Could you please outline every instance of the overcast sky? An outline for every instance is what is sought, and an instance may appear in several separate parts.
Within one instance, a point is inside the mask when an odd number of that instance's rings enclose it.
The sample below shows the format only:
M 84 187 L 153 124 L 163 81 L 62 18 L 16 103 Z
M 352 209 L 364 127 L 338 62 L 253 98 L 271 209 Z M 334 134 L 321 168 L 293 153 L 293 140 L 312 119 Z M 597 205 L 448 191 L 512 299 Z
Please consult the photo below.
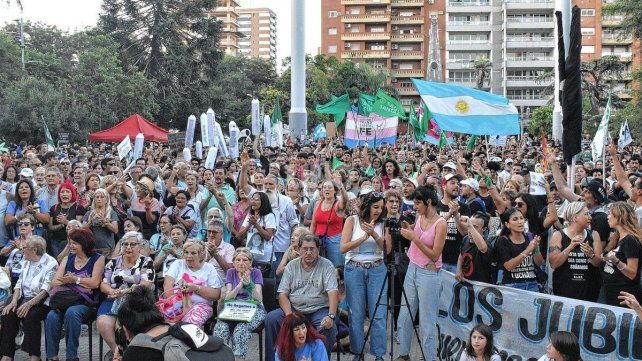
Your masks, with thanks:
M 71 31 L 76 31 L 96 25 L 102 0 L 22 0 L 25 20 L 42 22 L 48 24 L 57 26 L 64 30 Z M 270 7 L 277 15 L 277 50 L 278 64 L 280 65 L 282 59 L 290 55 L 291 13 L 291 0 L 241 0 L 241 5 L 247 7 Z M 306 52 L 310 54 L 317 54 L 321 42 L 320 21 L 320 10 L 321 0 L 305 0 L 306 12 L 305 30 L 306 34 Z M 0 0 L 0 24 L 13 21 L 19 18 L 19 10 L 17 6 L 13 5 L 8 6 L 5 0 Z M 16 0 L 9 0 L 14 5 Z

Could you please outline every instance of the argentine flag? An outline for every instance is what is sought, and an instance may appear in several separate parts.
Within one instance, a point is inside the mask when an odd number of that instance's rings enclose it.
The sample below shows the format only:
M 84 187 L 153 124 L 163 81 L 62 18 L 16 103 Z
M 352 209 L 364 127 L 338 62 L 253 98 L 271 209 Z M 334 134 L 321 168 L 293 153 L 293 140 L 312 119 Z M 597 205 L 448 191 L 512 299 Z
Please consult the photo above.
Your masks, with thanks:
M 321 138 L 326 138 L 327 136 L 327 132 L 325 127 L 323 123 L 319 123 L 314 129 L 312 133 L 314 141 L 315 140 L 317 140 Z
M 506 98 L 483 91 L 469 88 L 453 84 L 441 83 L 412 79 L 415 86 L 437 124 L 443 130 L 461 133 L 479 135 L 507 135 L 520 134 L 520 125 L 518 111 Z

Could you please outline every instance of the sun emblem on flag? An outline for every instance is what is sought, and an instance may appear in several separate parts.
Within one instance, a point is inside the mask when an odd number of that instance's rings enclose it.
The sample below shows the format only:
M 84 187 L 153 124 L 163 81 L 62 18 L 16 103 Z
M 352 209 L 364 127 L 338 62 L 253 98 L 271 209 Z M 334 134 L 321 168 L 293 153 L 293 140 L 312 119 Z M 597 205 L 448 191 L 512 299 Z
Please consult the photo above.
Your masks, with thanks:
M 463 114 L 464 114 L 468 113 L 469 109 L 469 104 L 464 100 L 458 100 L 455 105 L 456 110 L 460 113 Z

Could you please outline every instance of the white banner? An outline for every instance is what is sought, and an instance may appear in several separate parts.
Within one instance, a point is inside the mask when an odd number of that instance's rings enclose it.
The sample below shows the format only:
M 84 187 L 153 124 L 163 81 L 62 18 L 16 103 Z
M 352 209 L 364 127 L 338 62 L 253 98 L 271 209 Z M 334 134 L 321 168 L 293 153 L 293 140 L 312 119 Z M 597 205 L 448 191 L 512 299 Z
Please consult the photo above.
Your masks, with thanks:
M 550 335 L 554 331 L 570 331 L 578 335 L 583 361 L 629 359 L 642 361 L 642 322 L 631 310 L 617 307 L 526 291 L 500 286 L 474 282 L 459 283 L 450 272 L 441 271 L 442 286 L 438 322 L 438 354 L 441 361 L 459 361 L 468 341 L 470 331 L 477 323 L 482 322 L 490 326 L 494 332 L 494 345 L 502 360 L 525 361 L 535 361 L 545 354 Z
M 632 143 L 633 141 L 628 123 L 628 120 L 625 120 L 621 125 L 621 126 L 618 139 L 618 147 L 622 150 L 628 145 Z
M 125 136 L 125 137 L 117 146 L 117 150 L 119 157 L 120 161 L 127 157 L 132 150 L 132 146 L 130 141 L 129 136 Z
M 611 110 L 611 98 L 609 97 L 602 119 L 599 125 L 597 130 L 593 141 L 591 145 L 592 160 L 595 162 L 600 159 L 604 150 L 607 141 L 608 133 L 608 126 Z
M 505 147 L 507 144 L 507 139 L 508 137 L 504 135 L 492 135 L 488 136 L 488 145 L 490 146 L 494 146 Z
M 203 112 L 200 116 L 200 125 L 201 135 L 202 145 L 208 148 L 211 144 L 211 139 L 209 135 L 208 124 L 208 116 L 204 113 Z
M 251 108 L 252 130 L 252 134 L 256 136 L 260 135 L 261 128 L 261 124 L 262 118 L 261 120 L 259 115 L 260 111 L 260 103 L 258 99 L 253 99 L 251 103 Z

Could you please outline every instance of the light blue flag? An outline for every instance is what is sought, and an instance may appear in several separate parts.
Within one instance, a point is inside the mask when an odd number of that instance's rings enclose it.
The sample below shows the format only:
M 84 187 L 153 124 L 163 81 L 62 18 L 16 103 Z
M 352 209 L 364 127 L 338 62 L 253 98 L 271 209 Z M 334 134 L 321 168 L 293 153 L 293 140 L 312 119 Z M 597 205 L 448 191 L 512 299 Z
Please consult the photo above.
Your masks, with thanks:
M 509 135 L 520 134 L 519 114 L 515 106 L 509 103 L 508 99 L 500 96 L 483 91 L 453 84 L 441 83 L 412 79 L 414 84 L 422 99 L 428 107 L 433 118 L 441 129 L 454 132 L 478 135 Z
M 439 146 L 440 138 L 434 138 L 427 135 L 424 138 L 424 142 L 437 146 Z M 450 138 L 446 138 L 446 145 L 448 145 L 454 142 L 456 138 L 452 137 L 448 137 Z
M 325 127 L 323 123 L 319 123 L 314 129 L 312 133 L 314 141 L 315 140 L 317 140 L 321 138 L 326 138 L 327 136 L 327 132 Z

